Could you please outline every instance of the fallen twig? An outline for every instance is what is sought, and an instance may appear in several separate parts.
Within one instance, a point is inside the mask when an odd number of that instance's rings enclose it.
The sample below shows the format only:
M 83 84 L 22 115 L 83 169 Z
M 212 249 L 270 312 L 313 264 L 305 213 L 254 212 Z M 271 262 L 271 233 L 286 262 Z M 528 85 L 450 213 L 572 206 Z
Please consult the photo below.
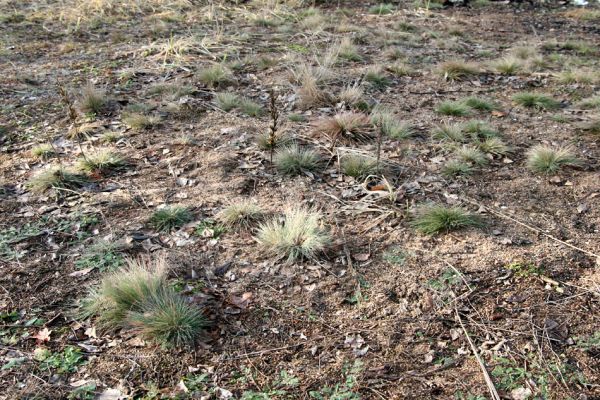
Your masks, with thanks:
M 459 313 L 455 307 L 456 316 L 466 337 L 480 367 L 484 377 L 487 386 L 491 396 L 493 400 L 501 400 L 501 399 L 488 372 L 483 362 L 478 353 L 478 351 L 471 339 L 463 323 Z

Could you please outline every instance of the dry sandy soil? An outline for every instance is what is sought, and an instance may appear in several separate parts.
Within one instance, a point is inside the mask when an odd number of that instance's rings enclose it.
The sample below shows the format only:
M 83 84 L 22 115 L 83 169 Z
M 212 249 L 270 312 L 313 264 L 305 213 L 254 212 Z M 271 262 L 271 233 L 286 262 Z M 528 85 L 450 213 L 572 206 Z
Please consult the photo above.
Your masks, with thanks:
M 408 2 L 396 3 L 390 13 L 373 13 L 373 2 L 351 1 L 307 7 L 278 1 L 218 2 L 152 0 L 147 2 L 30 0 L 0 2 L 0 150 L 0 399 L 124 398 L 363 399 L 493 399 L 482 369 L 486 369 L 501 399 L 600 399 L 600 174 L 599 134 L 579 129 L 599 114 L 580 100 L 600 95 L 598 74 L 585 79 L 565 79 L 562 71 L 599 71 L 599 10 L 556 6 L 517 6 L 479 3 L 471 8 L 425 9 Z M 78 318 L 77 304 L 111 267 L 85 257 L 90 246 L 102 240 L 117 244 L 112 265 L 119 265 L 122 257 L 166 257 L 173 283 L 211 321 L 193 348 L 164 348 L 129 331 L 102 332 L 92 319 Z M 250 198 L 271 214 L 279 215 L 292 203 L 319 209 L 335 241 L 324 255 L 289 265 L 273 259 L 256 244 L 254 228 L 219 231 L 218 214 L 224 207 Z M 369 110 L 380 104 L 413 129 L 406 139 L 382 138 L 380 156 L 386 181 L 381 190 L 340 172 L 337 155 L 347 150 L 377 156 L 377 140 L 332 143 L 314 128 L 317 120 L 345 110 Z M 433 133 L 442 123 L 463 123 L 473 119 L 488 121 L 511 151 L 494 156 L 468 176 L 451 178 L 441 172 L 457 150 Z M 277 171 L 256 140 L 270 128 L 269 93 L 273 89 L 282 122 L 279 129 L 320 153 L 324 162 L 318 170 L 289 177 Z M 126 168 L 108 173 L 92 170 L 90 182 L 77 189 L 34 192 L 26 183 L 50 165 L 72 166 L 78 158 L 107 148 L 129 160 Z M 481 216 L 484 226 L 429 236 L 411 227 L 412 211 L 427 203 L 459 205 Z M 319 85 L 329 99 L 351 84 L 362 89 L 361 101 L 308 104 L 294 74 L 302 64 L 327 66 L 332 74 Z M 551 174 L 534 173 L 527 166 L 527 151 L 535 145 L 569 146 L 581 162 Z M 158 232 L 147 223 L 153 212 L 165 204 L 189 207 L 194 221 L 171 233 Z M 497 103 L 495 111 L 470 110 L 470 117 L 444 116 L 435 110 L 443 100 L 463 100 L 471 95 Z M 224 112 L 214 98 L 219 92 L 233 92 L 261 104 L 263 112 L 251 117 L 238 109 Z M 544 92 L 561 103 L 551 111 L 518 106 L 511 96 L 523 91 Z M 439 72 L 440 64 L 451 59 L 474 62 L 481 70 L 458 80 Z M 160 122 L 143 130 L 125 122 L 123 115 L 137 103 Z M 87 84 L 104 93 L 109 102 L 97 114 L 81 111 Z M 327 63 L 326 57 L 342 38 L 350 38 L 360 58 Z M 515 52 L 524 51 L 521 70 L 500 74 L 492 62 Z M 224 65 L 232 74 L 226 82 L 207 83 L 202 71 L 216 64 Z M 51 142 L 54 154 L 39 158 L 31 149 Z M 386 81 L 380 85 L 368 75 L 373 66 Z M 56 362 L 38 361 L 45 348 Z M 72 101 L 76 115 L 70 119 L 67 103 Z

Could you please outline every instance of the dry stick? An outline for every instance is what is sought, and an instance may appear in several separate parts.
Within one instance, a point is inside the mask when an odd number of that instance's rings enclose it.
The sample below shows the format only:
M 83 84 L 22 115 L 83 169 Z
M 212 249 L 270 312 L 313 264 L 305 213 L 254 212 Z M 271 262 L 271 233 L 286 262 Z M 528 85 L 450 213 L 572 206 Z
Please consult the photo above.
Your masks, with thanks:
M 273 165 L 273 154 L 277 139 L 278 122 L 279 114 L 276 105 L 276 98 L 274 90 L 270 89 L 269 93 L 270 101 L 270 108 L 269 108 L 271 120 L 271 124 L 269 127 L 269 140 L 270 164 Z
M 455 306 L 455 313 L 472 350 L 481 369 L 484 376 L 485 381 L 493 400 L 501 400 L 501 399 L 495 387 L 493 382 L 490 377 L 485 366 L 478 353 L 477 349 L 471 339 L 463 323 L 457 308 Z
M 596 254 L 592 252 L 573 245 L 557 238 L 551 235 L 546 233 L 540 229 L 527 224 L 520 221 L 510 216 L 495 210 L 491 208 L 468 198 L 463 197 L 464 200 L 474 205 L 481 207 L 483 207 L 488 210 L 492 213 L 504 218 L 508 219 L 532 231 L 540 234 L 550 239 L 562 244 L 566 246 L 584 253 L 585 254 L 595 257 L 600 261 L 600 255 Z

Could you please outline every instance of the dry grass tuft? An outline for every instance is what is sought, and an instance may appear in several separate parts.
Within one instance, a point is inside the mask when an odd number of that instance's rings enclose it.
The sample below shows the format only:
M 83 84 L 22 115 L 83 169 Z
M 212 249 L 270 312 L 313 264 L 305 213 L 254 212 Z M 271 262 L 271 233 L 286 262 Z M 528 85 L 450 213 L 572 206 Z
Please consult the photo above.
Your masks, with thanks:
M 312 259 L 325 250 L 331 243 L 331 237 L 323 228 L 320 221 L 321 217 L 320 213 L 311 211 L 305 208 L 290 208 L 285 212 L 282 223 L 278 219 L 274 219 L 260 226 L 256 239 L 261 246 L 267 251 L 277 257 L 277 259 L 285 259 L 287 263 L 291 263 L 305 259 Z
M 429 205 L 418 208 L 415 212 L 411 225 L 423 234 L 431 235 L 443 232 L 447 232 L 469 227 L 479 227 L 484 225 L 479 217 L 459 207 L 448 207 L 441 205 Z
M 88 114 L 98 114 L 102 113 L 105 109 L 108 103 L 108 99 L 103 91 L 96 88 L 90 83 L 88 83 L 82 92 L 78 101 L 79 107 L 82 112 Z
M 365 141 L 373 138 L 373 131 L 369 116 L 363 113 L 349 112 L 342 112 L 330 117 L 323 118 L 315 123 L 315 132 L 326 135 L 333 143 L 343 140 L 356 141 Z
M 165 346 L 184 346 L 193 344 L 201 330 L 205 325 L 205 320 L 200 309 L 188 303 L 168 284 L 165 264 L 163 259 L 159 258 L 153 261 L 143 260 L 128 260 L 128 266 L 121 270 L 106 275 L 102 280 L 98 289 L 94 292 L 83 302 L 82 309 L 84 316 L 97 316 L 96 323 L 103 329 L 113 331 L 120 329 L 132 329 L 147 338 L 155 341 Z
M 229 227 L 240 227 L 245 229 L 250 227 L 253 224 L 261 220 L 264 216 L 264 212 L 260 206 L 253 202 L 246 200 L 241 202 L 230 205 L 220 212 L 218 219 L 225 225 Z
M 533 172 L 547 174 L 555 173 L 566 166 L 576 166 L 581 164 L 575 155 L 572 147 L 560 147 L 556 148 L 545 145 L 536 145 L 527 152 L 527 165 Z
M 472 63 L 461 61 L 447 61 L 439 65 L 438 69 L 440 74 L 447 80 L 460 80 L 468 78 L 477 75 L 481 73 L 481 69 L 479 65 Z

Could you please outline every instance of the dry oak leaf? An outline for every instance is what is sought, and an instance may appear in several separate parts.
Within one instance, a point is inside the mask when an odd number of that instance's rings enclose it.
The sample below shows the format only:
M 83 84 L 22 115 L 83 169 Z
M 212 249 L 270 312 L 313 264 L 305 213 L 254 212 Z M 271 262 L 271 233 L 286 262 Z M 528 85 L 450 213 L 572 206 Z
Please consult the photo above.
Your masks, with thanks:
M 50 340 L 50 335 L 52 331 L 45 327 L 34 335 L 31 337 L 37 340 L 35 341 L 39 344 L 47 342 Z

